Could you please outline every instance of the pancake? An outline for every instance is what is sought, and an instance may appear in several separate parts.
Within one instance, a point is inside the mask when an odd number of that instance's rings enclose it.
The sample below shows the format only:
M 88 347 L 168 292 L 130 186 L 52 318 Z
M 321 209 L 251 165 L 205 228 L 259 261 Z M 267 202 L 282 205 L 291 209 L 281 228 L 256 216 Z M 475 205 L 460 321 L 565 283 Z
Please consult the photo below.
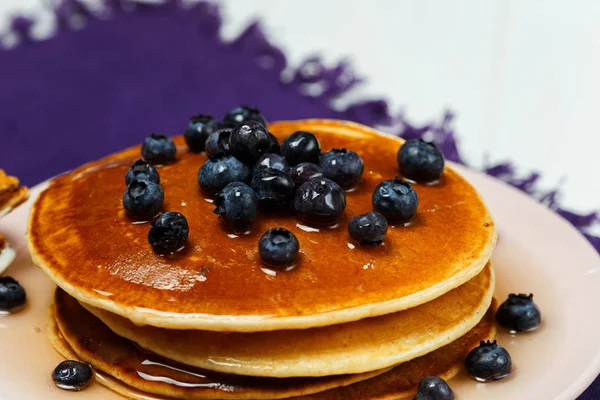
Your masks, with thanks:
M 28 198 L 29 192 L 27 188 L 20 185 L 20 181 L 16 177 L 7 175 L 4 170 L 0 169 L 0 216 L 3 216 L 22 203 Z
M 316 378 L 300 378 L 284 379 L 235 376 L 200 370 L 177 363 L 141 349 L 132 342 L 113 333 L 99 320 L 87 311 L 74 299 L 59 289 L 50 313 L 49 332 L 52 344 L 63 356 L 88 362 L 94 366 L 99 382 L 128 397 L 135 399 L 175 398 L 196 399 L 248 399 L 287 398 L 303 392 L 307 394 L 293 398 L 299 400 L 397 399 L 412 396 L 420 379 L 428 375 L 437 375 L 449 379 L 457 373 L 468 352 L 482 340 L 494 339 L 495 333 L 493 305 L 475 327 L 455 341 L 433 352 L 395 367 L 385 372 L 378 371 L 368 380 L 369 374 Z M 333 386 L 339 387 L 308 395 L 307 393 Z
M 301 330 L 288 330 L 252 333 L 228 333 L 186 330 L 169 330 L 147 326 L 140 327 L 117 315 L 82 304 L 86 308 L 118 335 L 129 339 L 148 350 L 184 364 L 231 374 L 271 377 L 320 376 L 361 373 L 389 367 L 419 357 L 445 345 L 462 336 L 480 321 L 491 303 L 494 289 L 494 277 L 492 269 L 488 266 L 474 278 L 431 302 L 400 312 L 339 325 Z
M 475 189 L 449 166 L 439 182 L 432 185 L 414 185 L 420 200 L 418 212 L 408 226 L 390 226 L 384 246 L 355 247 L 345 229 L 351 216 L 372 210 L 371 195 L 378 182 L 397 176 L 396 152 L 403 141 L 358 124 L 327 120 L 272 123 L 269 129 L 281 140 L 298 129 L 313 132 L 320 140 L 323 151 L 342 146 L 357 151 L 364 160 L 365 174 L 359 187 L 347 194 L 347 208 L 338 225 L 330 229 L 307 227 L 291 215 L 259 215 L 249 235 L 234 236 L 220 224 L 213 212 L 214 207 L 198 190 L 196 175 L 207 156 L 188 153 L 180 136 L 174 139 L 178 147 L 178 161 L 158 169 L 165 194 L 164 210 L 183 212 L 190 224 L 190 235 L 185 249 L 168 258 L 156 255 L 147 241 L 148 224 L 134 222 L 125 215 L 121 202 L 125 173 L 132 161 L 140 157 L 139 146 L 109 156 L 54 179 L 33 205 L 28 231 L 28 244 L 33 260 L 64 290 L 84 303 L 122 316 L 138 324 L 174 329 L 248 332 L 328 326 L 396 312 L 423 304 L 465 283 L 481 271 L 489 259 L 496 241 L 496 228 L 488 211 Z M 259 236 L 271 227 L 282 227 L 294 233 L 300 242 L 301 251 L 297 267 L 291 271 L 277 272 L 266 270 L 258 257 L 257 244 Z

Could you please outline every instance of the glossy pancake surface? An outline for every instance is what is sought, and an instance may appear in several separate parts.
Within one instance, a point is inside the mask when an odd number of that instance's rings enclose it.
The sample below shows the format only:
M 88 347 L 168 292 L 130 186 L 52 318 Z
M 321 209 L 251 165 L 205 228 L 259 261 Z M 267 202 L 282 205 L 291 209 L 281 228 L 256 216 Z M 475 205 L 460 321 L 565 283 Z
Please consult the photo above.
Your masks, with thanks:
M 250 234 L 238 237 L 224 228 L 213 212 L 214 206 L 199 192 L 196 175 L 207 156 L 188 153 L 181 137 L 177 137 L 178 159 L 175 163 L 158 168 L 165 195 L 164 210 L 183 212 L 190 225 L 190 235 L 184 250 L 168 258 L 156 255 L 147 241 L 149 223 L 136 223 L 126 216 L 121 203 L 125 174 L 132 162 L 140 157 L 139 147 L 120 152 L 56 178 L 34 203 L 29 223 L 28 242 L 33 260 L 63 289 L 84 303 L 118 314 L 137 323 L 173 329 L 193 329 L 246 332 L 326 326 L 399 311 L 425 303 L 468 281 L 482 270 L 495 244 L 496 229 L 487 209 L 474 188 L 448 166 L 438 184 L 414 186 L 420 201 L 417 213 L 410 225 L 389 227 L 384 246 L 357 247 L 347 235 L 347 222 L 352 216 L 372 210 L 371 197 L 376 184 L 398 175 L 396 153 L 402 141 L 357 124 L 323 119 L 270 124 L 270 130 L 281 140 L 298 129 L 313 132 L 321 142 L 323 152 L 343 146 L 358 152 L 364 160 L 365 172 L 360 187 L 347 194 L 347 209 L 334 229 L 307 227 L 290 214 L 270 215 L 259 214 Z M 258 256 L 257 243 L 261 234 L 271 227 L 282 227 L 294 232 L 300 243 L 299 263 L 294 270 L 276 272 L 265 269 Z
M 189 330 L 170 330 L 148 326 L 140 327 L 117 315 L 81 304 L 118 335 L 129 339 L 148 350 L 184 364 L 231 374 L 272 377 L 321 376 L 362 373 L 385 368 L 413 359 L 437 349 L 461 337 L 479 322 L 491 304 L 494 287 L 494 277 L 492 269 L 488 266 L 473 279 L 428 303 L 400 312 L 339 325 L 301 330 L 286 330 L 250 333 L 229 333 Z
M 468 352 L 482 340 L 494 339 L 495 335 L 493 304 L 478 324 L 463 336 L 438 350 L 385 371 L 377 371 L 371 374 L 332 376 L 334 377 L 284 379 L 235 376 L 194 369 L 143 350 L 131 342 L 113 333 L 103 323 L 88 312 L 75 300 L 59 289 L 56 294 L 54 307 L 52 308 L 49 333 L 52 344 L 64 357 L 81 359 L 93 365 L 100 377 L 99 382 L 126 396 L 137 399 L 173 398 L 196 399 L 254 399 L 289 398 L 311 400 L 386 399 L 404 398 L 413 395 L 419 381 L 426 375 L 437 375 L 449 379 L 457 373 Z

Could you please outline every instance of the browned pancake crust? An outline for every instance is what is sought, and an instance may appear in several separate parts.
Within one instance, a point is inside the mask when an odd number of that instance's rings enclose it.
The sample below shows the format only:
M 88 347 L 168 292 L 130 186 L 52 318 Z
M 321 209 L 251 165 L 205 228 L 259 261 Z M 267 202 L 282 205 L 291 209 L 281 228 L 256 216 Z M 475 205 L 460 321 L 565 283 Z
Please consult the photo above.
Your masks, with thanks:
M 164 210 L 183 212 L 191 226 L 186 249 L 169 258 L 156 255 L 147 241 L 149 224 L 132 224 L 123 209 L 124 175 L 133 161 L 141 156 L 139 147 L 120 152 L 56 178 L 34 204 L 30 220 L 28 241 L 33 259 L 58 285 L 83 302 L 121 315 L 135 322 L 170 328 L 245 331 L 302 328 L 335 324 L 393 312 L 424 303 L 462 284 L 482 270 L 495 243 L 495 226 L 484 204 L 473 187 L 448 167 L 437 185 L 414 185 L 420 199 L 419 210 L 410 225 L 390 227 L 384 246 L 352 248 L 346 229 L 348 221 L 352 216 L 372 210 L 371 197 L 376 184 L 398 175 L 396 152 L 403 141 L 394 137 L 380 135 L 364 126 L 333 121 L 312 120 L 293 123 L 274 123 L 269 128 L 281 140 L 298 129 L 313 131 L 321 142 L 323 152 L 335 147 L 345 147 L 357 151 L 364 159 L 365 173 L 360 187 L 347 195 L 347 208 L 337 228 L 307 233 L 293 215 L 258 216 L 250 235 L 235 237 L 219 223 L 211 205 L 199 191 L 196 179 L 198 169 L 206 160 L 205 154 L 191 154 L 185 149 L 182 137 L 174 138 L 179 147 L 177 163 L 158 168 L 165 194 Z M 287 228 L 296 235 L 302 247 L 298 265 L 293 271 L 280 272 L 274 277 L 263 272 L 257 249 L 258 237 L 271 227 Z M 351 127 L 351 132 L 342 134 L 335 130 Z
M 55 317 L 62 335 L 75 354 L 101 371 L 123 382 L 130 387 L 146 392 L 175 398 L 196 399 L 217 399 L 284 398 L 304 393 L 308 394 L 296 398 L 306 400 L 388 399 L 404 397 L 414 392 L 419 381 L 426 375 L 437 375 L 450 378 L 457 372 L 468 352 L 481 341 L 495 337 L 495 330 L 492 305 L 479 324 L 459 339 L 429 354 L 399 365 L 370 379 L 368 373 L 357 376 L 348 375 L 318 378 L 301 378 L 285 379 L 246 377 L 216 373 L 182 365 L 141 349 L 131 342 L 116 335 L 71 297 L 59 289 L 55 298 Z M 309 393 L 337 386 L 343 386 L 313 394 Z M 167 382 L 179 382 L 178 386 Z M 205 385 L 193 388 L 189 385 Z M 163 377 L 156 381 L 153 377 Z

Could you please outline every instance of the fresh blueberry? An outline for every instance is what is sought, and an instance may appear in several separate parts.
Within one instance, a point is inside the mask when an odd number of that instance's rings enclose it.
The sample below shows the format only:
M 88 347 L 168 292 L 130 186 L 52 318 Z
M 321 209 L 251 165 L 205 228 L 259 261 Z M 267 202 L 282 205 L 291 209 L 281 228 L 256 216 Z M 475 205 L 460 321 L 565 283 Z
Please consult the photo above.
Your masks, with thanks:
M 418 206 L 418 198 L 417 194 L 412 187 L 410 183 L 403 181 L 398 178 L 381 182 L 375 189 L 372 198 L 372 204 L 375 210 L 382 214 L 388 221 L 399 222 L 401 223 L 409 221 L 415 214 Z
M 288 230 L 281 228 L 274 228 L 269 230 L 260 237 L 258 244 L 259 254 L 263 262 L 270 267 L 279 268 L 285 268 L 293 265 L 297 257 L 299 250 L 299 243 L 296 237 Z
M 278 170 L 277 169 L 261 169 L 252 175 L 251 186 L 256 193 L 261 206 L 267 209 L 282 209 L 289 205 L 294 192 L 294 185 L 292 180 L 288 174 Z
M 68 360 L 60 363 L 54 370 L 52 374 L 52 377 L 57 387 L 66 390 L 78 391 L 87 387 L 93 381 L 93 372 L 92 367 L 88 364 L 72 360 Z
M 281 148 L 281 154 L 286 158 L 290 165 L 295 165 L 304 162 L 318 163 L 321 152 L 320 144 L 316 137 L 311 133 L 302 131 L 298 131 L 284 139 Z
M 160 179 L 159 175 L 157 171 L 152 165 L 145 161 L 141 159 L 139 159 L 132 164 L 126 174 L 125 179 L 127 185 L 134 179 L 142 180 L 147 180 L 156 183 L 160 183 Z
M 325 177 L 334 181 L 344 189 L 349 189 L 355 186 L 360 182 L 364 169 L 364 165 L 360 156 L 355 152 L 345 149 L 334 149 L 328 152 L 323 153 L 320 159 L 320 166 Z
M 454 393 L 447 383 L 443 378 L 436 376 L 427 376 L 419 382 L 417 393 L 413 400 L 454 400 L 455 398 Z
M 187 220 L 181 213 L 175 212 L 162 212 L 159 216 L 153 223 L 149 231 L 148 240 L 155 252 L 162 254 L 165 253 L 173 253 L 180 249 L 184 244 L 188 237 L 189 232 L 189 228 Z
M 197 178 L 199 184 L 202 190 L 209 194 L 217 193 L 230 183 L 235 182 L 243 182 L 247 181 L 250 172 L 248 167 L 234 157 L 225 155 L 211 158 L 205 162 L 199 170 Z
M 421 139 L 412 139 L 405 142 L 400 148 L 397 155 L 397 160 L 401 173 L 407 178 L 417 182 L 428 183 L 439 179 L 444 169 L 445 162 L 444 157 L 440 150 L 432 143 L 424 141 Z
M 470 376 L 481 382 L 496 380 L 504 378 L 510 375 L 512 367 L 512 362 L 509 353 L 502 347 L 497 345 L 496 341 L 492 342 L 488 341 L 487 342 L 481 341 L 479 346 L 473 349 L 468 355 L 465 362 L 465 367 Z
M 291 168 L 290 175 L 296 187 L 298 187 L 312 179 L 322 177 L 323 175 L 322 169 L 317 165 L 313 163 L 307 162 L 302 163 L 298 164 Z
M 176 147 L 172 139 L 164 135 L 150 134 L 145 140 L 142 146 L 142 150 L 141 151 L 143 159 L 152 164 L 166 164 L 175 161 L 176 155 Z
M 357 215 L 351 219 L 348 225 L 348 231 L 351 237 L 362 245 L 363 244 L 381 244 L 387 232 L 388 226 L 387 222 L 384 216 L 374 210 L 365 214 Z
M 270 169 L 275 169 L 285 173 L 289 173 L 290 168 L 288 163 L 285 158 L 278 154 L 271 153 L 267 153 L 259 159 L 254 168 L 255 174 L 258 170 L 272 168 Z
M 261 113 L 259 109 L 246 106 L 240 106 L 228 112 L 225 116 L 223 121 L 225 125 L 232 128 L 245 121 L 254 121 L 259 123 L 266 128 L 267 124 L 267 121 Z
M 234 182 L 229 184 L 221 191 L 217 195 L 214 203 L 215 207 L 214 213 L 219 215 L 232 230 L 237 233 L 243 233 L 249 231 L 257 212 L 258 199 L 254 190 L 246 184 L 239 182 Z
M 212 116 L 200 114 L 192 117 L 184 133 L 184 139 L 191 152 L 200 152 L 205 150 L 205 143 L 209 135 L 213 133 L 218 128 L 219 124 Z
M 512 332 L 525 332 L 534 330 L 541 324 L 541 313 L 538 307 L 533 301 L 533 294 L 509 294 L 508 299 L 500 305 L 496 313 L 496 319 L 500 326 Z
M 276 138 L 268 132 L 264 126 L 257 122 L 253 121 L 247 121 L 241 123 L 234 128 L 231 134 L 229 143 L 232 154 L 246 164 L 253 166 L 265 153 L 280 153 L 280 148 Z
M 9 312 L 23 306 L 26 301 L 26 294 L 24 289 L 17 281 L 10 277 L 0 277 L 0 311 L 5 312 Z
M 331 224 L 336 222 L 346 207 L 346 198 L 343 189 L 336 183 L 326 178 L 315 178 L 301 185 L 296 191 L 293 204 L 294 209 L 298 217 L 305 222 L 317 224 Z
M 216 131 L 209 135 L 206 141 L 205 146 L 205 150 L 208 157 L 216 157 L 225 155 L 229 153 L 229 142 L 232 129 L 221 129 Z
M 162 206 L 164 198 L 164 193 L 161 185 L 147 180 L 143 180 L 133 179 L 125 190 L 122 202 L 124 207 L 128 212 L 132 216 L 139 219 L 150 219 L 157 215 Z

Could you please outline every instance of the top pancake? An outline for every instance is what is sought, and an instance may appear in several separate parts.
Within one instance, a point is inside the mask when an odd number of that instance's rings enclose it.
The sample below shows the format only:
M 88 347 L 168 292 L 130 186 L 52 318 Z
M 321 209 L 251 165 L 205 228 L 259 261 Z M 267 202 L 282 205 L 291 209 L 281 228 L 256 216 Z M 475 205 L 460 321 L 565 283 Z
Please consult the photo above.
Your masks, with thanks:
M 487 209 L 474 188 L 448 166 L 438 184 L 414 186 L 420 201 L 417 213 L 409 226 L 391 226 L 383 246 L 355 247 L 347 233 L 347 222 L 352 216 L 372 210 L 371 197 L 376 184 L 397 175 L 396 153 L 402 141 L 357 124 L 330 120 L 308 120 L 270 124 L 269 129 L 281 140 L 298 129 L 313 132 L 321 142 L 323 151 L 343 147 L 356 151 L 364 159 L 365 171 L 360 187 L 347 194 L 347 208 L 337 227 L 330 229 L 315 229 L 304 226 L 292 215 L 258 215 L 250 234 L 237 237 L 223 227 L 212 212 L 214 207 L 198 190 L 196 175 L 207 156 L 186 152 L 181 136 L 174 139 L 178 147 L 178 161 L 158 168 L 165 194 L 164 210 L 183 212 L 190 224 L 190 236 L 184 250 L 170 257 L 157 256 L 147 241 L 149 223 L 136 223 L 127 217 L 121 204 L 125 174 L 130 164 L 141 155 L 139 146 L 109 156 L 54 179 L 34 204 L 29 222 L 28 243 L 34 261 L 65 291 L 82 302 L 118 314 L 136 323 L 174 329 L 192 329 L 247 332 L 327 326 L 395 312 L 425 303 L 468 281 L 483 269 L 495 245 L 496 229 Z M 276 272 L 265 270 L 258 257 L 257 242 L 261 234 L 271 227 L 282 227 L 294 232 L 300 243 L 301 253 L 295 270 Z

